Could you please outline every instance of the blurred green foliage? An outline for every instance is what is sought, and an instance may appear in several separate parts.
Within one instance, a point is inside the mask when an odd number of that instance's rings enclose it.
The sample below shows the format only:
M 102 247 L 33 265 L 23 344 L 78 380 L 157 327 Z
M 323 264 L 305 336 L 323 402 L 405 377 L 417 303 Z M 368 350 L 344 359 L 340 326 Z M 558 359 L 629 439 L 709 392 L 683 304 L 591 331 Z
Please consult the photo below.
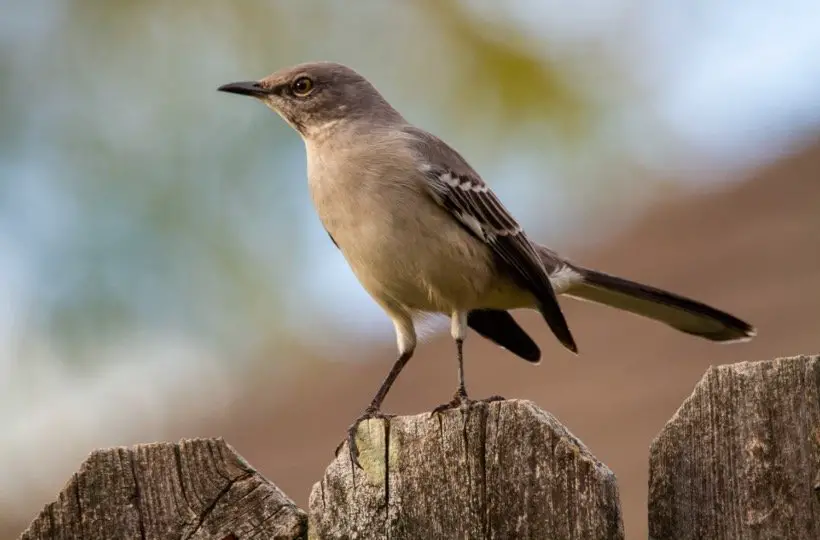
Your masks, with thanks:
M 430 25 L 442 36 L 451 55 L 459 58 L 458 82 L 446 88 L 447 102 L 456 106 L 458 113 L 467 119 L 475 115 L 477 111 L 496 111 L 491 119 L 502 134 L 526 122 L 537 121 L 550 123 L 565 136 L 584 135 L 583 129 L 591 114 L 592 103 L 586 101 L 577 84 L 573 85 L 567 76 L 567 66 L 561 64 L 539 50 L 539 45 L 524 37 L 518 28 L 506 21 L 479 19 L 462 3 L 455 0 L 424 0 L 420 4 Z

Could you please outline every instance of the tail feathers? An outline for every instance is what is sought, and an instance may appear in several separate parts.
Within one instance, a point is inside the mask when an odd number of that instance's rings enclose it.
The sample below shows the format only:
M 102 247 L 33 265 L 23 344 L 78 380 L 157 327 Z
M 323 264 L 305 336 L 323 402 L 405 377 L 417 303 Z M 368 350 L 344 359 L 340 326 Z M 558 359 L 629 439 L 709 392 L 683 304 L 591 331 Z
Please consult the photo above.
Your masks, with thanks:
M 487 309 L 469 311 L 467 319 L 468 326 L 487 339 L 530 362 L 536 363 L 540 361 L 541 352 L 537 345 L 507 311 Z
M 664 323 L 682 332 L 718 342 L 746 341 L 756 335 L 756 330 L 749 324 L 729 314 L 694 300 L 666 291 L 596 271 L 572 265 L 572 269 L 579 274 L 580 278 L 575 279 L 565 294 L 574 297 L 614 307 Z

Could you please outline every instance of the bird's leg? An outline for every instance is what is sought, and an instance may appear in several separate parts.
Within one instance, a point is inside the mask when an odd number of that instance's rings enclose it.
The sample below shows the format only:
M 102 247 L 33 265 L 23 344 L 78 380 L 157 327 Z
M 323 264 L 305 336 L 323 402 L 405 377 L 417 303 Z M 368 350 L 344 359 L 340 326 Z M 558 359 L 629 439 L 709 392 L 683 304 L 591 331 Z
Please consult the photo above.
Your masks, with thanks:
M 382 404 L 393 384 L 414 353 L 416 339 L 412 321 L 409 317 L 398 320 L 394 320 L 400 352 L 399 356 L 368 407 L 350 426 L 347 431 L 347 437 L 337 447 L 335 452 L 337 455 L 343 444 L 347 440 L 351 462 L 361 469 L 358 459 L 359 453 L 356 437 L 359 424 L 365 420 L 377 418 L 388 419 L 395 415 L 383 414 L 380 409 Z
M 459 384 L 453 399 L 457 399 L 460 401 L 466 401 L 468 397 L 466 389 L 464 373 L 463 348 L 464 338 L 460 339 L 456 339 L 457 353 L 458 373 Z
M 349 452 L 351 460 L 355 466 L 362 468 L 358 460 L 359 452 L 356 440 L 356 434 L 360 423 L 366 420 L 378 418 L 387 419 L 393 416 L 382 413 L 380 409 L 382 403 L 399 374 L 411 357 L 413 351 L 408 351 L 401 354 L 380 387 L 370 404 L 365 410 L 350 426 L 347 431 L 347 439 Z M 336 449 L 337 454 L 344 442 L 343 440 Z
M 476 401 L 469 398 L 466 388 L 465 381 L 463 351 L 463 347 L 467 324 L 466 323 L 466 312 L 458 312 L 453 314 L 451 331 L 456 344 L 458 368 L 458 386 L 450 402 L 440 405 L 433 409 L 431 416 L 447 410 L 464 406 L 468 406 L 476 402 Z M 487 402 L 505 400 L 500 396 L 494 396 L 477 401 Z
M 458 375 L 459 383 L 451 401 L 438 406 L 434 408 L 431 414 L 437 414 L 446 410 L 457 408 L 464 405 L 470 405 L 472 402 L 468 396 L 465 383 L 463 361 L 463 339 L 456 339 L 458 370 Z

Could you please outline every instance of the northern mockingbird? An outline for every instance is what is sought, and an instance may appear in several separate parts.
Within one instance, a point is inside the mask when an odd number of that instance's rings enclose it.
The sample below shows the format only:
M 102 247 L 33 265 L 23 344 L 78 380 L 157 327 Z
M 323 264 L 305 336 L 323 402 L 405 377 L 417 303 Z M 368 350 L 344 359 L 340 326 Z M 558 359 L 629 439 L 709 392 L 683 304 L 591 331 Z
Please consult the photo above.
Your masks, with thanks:
M 322 223 L 361 284 L 393 321 L 400 355 L 370 404 L 348 431 L 349 450 L 354 463 L 358 463 L 355 435 L 358 424 L 368 418 L 385 417 L 379 407 L 416 347 L 415 315 L 437 312 L 451 317 L 451 334 L 456 344 L 459 384 L 452 400 L 435 411 L 470 403 L 465 386 L 462 347 L 468 327 L 533 364 L 540 360 L 540 350 L 507 311 L 518 308 L 537 309 L 559 341 L 575 354 L 578 350 L 555 295 L 561 294 L 610 306 L 656 320 L 681 331 L 718 342 L 741 341 L 756 335 L 752 326 L 727 313 L 682 296 L 579 266 L 532 240 L 478 174 L 459 153 L 437 137 L 407 122 L 364 77 L 345 65 L 319 61 L 284 69 L 257 81 L 229 83 L 218 90 L 255 97 L 277 113 L 301 135 L 306 147 L 309 192 Z

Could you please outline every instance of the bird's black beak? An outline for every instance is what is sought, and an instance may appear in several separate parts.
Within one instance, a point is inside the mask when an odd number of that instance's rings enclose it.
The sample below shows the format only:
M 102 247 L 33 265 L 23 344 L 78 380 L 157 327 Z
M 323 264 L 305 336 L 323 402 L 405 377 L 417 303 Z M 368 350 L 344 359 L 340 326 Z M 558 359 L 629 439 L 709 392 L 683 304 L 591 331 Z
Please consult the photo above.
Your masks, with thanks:
M 269 93 L 259 82 L 253 81 L 246 81 L 242 82 L 236 82 L 223 85 L 218 88 L 219 91 L 255 97 L 259 97 Z

